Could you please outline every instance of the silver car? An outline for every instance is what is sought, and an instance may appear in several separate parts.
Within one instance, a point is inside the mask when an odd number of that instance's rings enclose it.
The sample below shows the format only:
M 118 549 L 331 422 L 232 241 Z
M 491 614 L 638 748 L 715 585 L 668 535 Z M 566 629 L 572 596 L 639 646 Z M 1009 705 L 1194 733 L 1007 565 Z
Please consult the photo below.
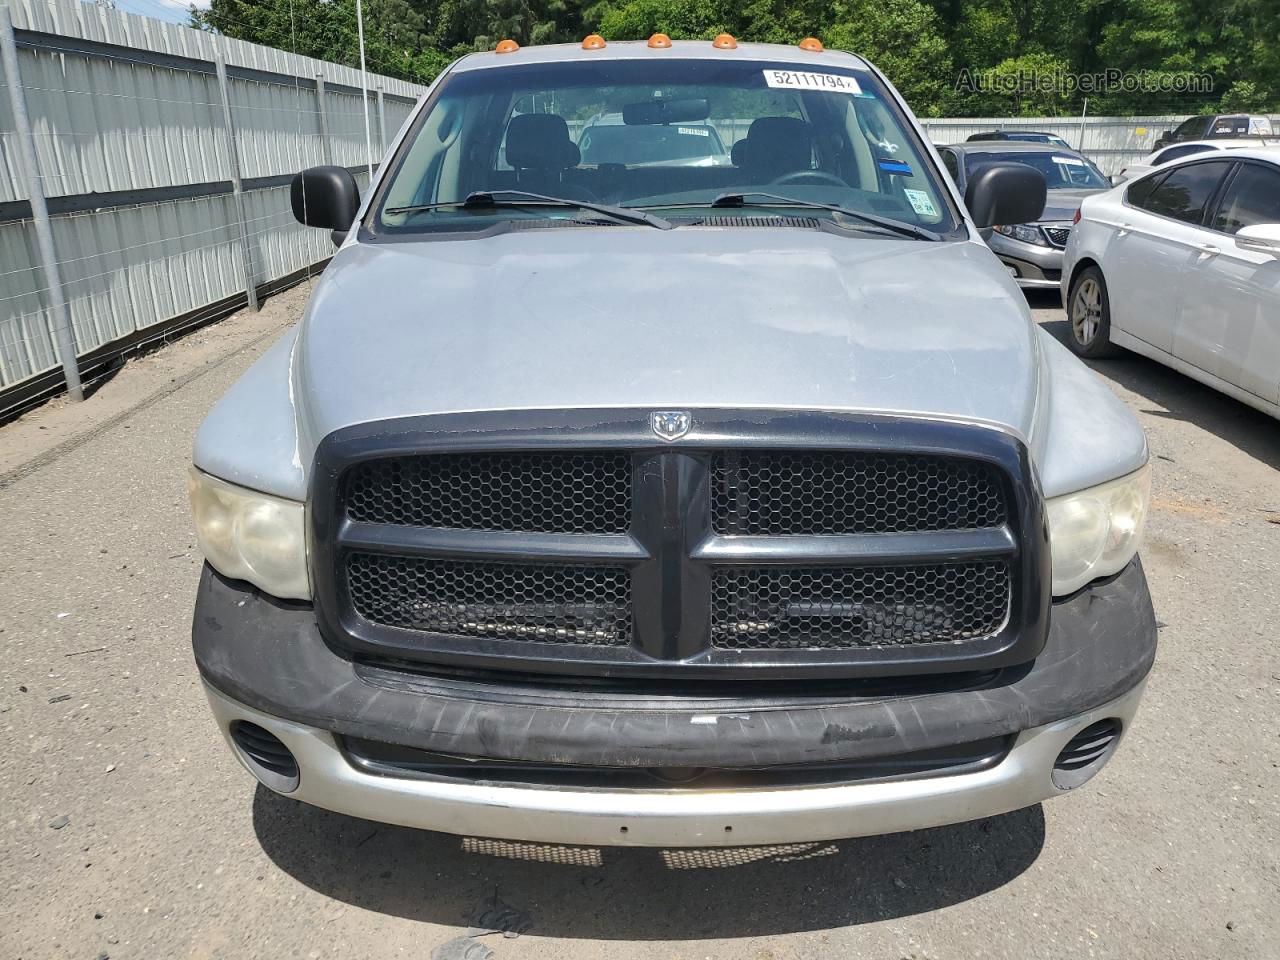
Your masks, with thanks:
M 1035 222 L 995 225 L 983 233 L 989 245 L 1022 288 L 1057 289 L 1061 278 L 1063 251 L 1070 236 L 1073 218 L 1084 198 L 1110 188 L 1110 180 L 1087 158 L 1073 150 L 1044 144 L 981 141 L 938 147 L 941 158 L 962 192 L 974 171 L 987 164 L 1016 162 L 1031 166 L 1044 175 L 1048 191 L 1044 212 Z
M 206 558 L 192 620 L 195 658 L 218 727 L 241 764 L 268 789 L 353 816 L 455 833 L 559 843 L 706 846 L 808 841 L 907 830 L 995 815 L 1070 792 L 1097 774 L 1129 732 L 1155 654 L 1156 623 L 1139 557 L 1149 478 L 1145 436 L 1123 404 L 1071 354 L 1032 322 L 1025 299 L 978 232 L 990 224 L 1039 220 L 1044 177 L 1024 164 L 990 164 L 957 193 L 899 94 L 869 62 L 810 41 L 796 47 L 654 39 L 522 49 L 510 41 L 458 61 L 435 82 L 393 144 L 364 198 L 346 167 L 311 167 L 292 182 L 294 216 L 333 233 L 341 245 L 313 291 L 305 316 L 226 393 L 198 430 L 190 482 L 196 529 Z M 615 112 L 629 125 L 740 130 L 729 166 L 662 165 L 645 151 L 587 165 L 569 122 Z

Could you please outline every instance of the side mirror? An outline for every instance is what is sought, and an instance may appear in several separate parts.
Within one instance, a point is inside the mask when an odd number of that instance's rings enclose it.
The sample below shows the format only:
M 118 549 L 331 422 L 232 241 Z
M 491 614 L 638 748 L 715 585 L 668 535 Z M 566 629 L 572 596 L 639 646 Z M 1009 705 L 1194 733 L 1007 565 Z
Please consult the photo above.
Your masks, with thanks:
M 345 234 L 353 223 L 360 204 L 359 188 L 353 176 L 346 168 L 337 166 L 316 166 L 305 170 L 293 177 L 291 184 L 291 204 L 294 218 L 303 225 L 325 228 Z
M 1018 224 L 1036 222 L 1043 215 L 1047 191 L 1046 182 L 1042 173 L 1027 165 L 1016 163 L 993 163 L 979 168 L 970 175 L 965 191 L 965 203 L 976 225 L 983 228 L 999 224 Z
M 1260 224 L 1241 228 L 1235 235 L 1235 242 L 1238 248 L 1268 255 L 1280 260 L 1280 224 Z

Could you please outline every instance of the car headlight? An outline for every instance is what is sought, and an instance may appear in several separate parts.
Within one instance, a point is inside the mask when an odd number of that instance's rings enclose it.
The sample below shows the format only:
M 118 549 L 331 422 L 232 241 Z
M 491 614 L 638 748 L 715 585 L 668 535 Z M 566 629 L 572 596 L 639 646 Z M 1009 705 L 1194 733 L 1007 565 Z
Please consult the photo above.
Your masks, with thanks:
M 1041 230 L 1036 227 L 1024 224 L 1000 225 L 994 227 L 995 231 L 1005 236 L 1030 244 L 1044 246 L 1049 246 L 1048 242 Z
M 302 503 L 273 496 L 228 483 L 192 467 L 188 485 L 199 545 L 211 566 L 226 577 L 248 581 L 270 595 L 282 598 L 309 599 L 311 595 L 306 551 L 305 508 Z
M 1150 467 L 1144 466 L 1127 476 L 1074 493 L 1046 500 L 1046 509 L 1049 526 L 1052 563 L 1052 591 L 1055 596 L 1070 594 L 1094 579 L 1118 572 L 1132 559 L 1140 546 L 1150 495 Z

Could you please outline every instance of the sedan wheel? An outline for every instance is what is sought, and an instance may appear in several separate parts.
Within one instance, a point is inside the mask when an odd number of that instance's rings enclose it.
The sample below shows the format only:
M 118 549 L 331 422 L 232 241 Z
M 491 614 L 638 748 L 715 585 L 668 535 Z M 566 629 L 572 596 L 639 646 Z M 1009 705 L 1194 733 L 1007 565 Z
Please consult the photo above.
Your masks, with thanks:
M 1101 291 L 1097 282 L 1092 278 L 1088 278 L 1079 284 L 1072 305 L 1072 314 L 1071 318 L 1073 335 L 1082 347 L 1088 347 L 1096 337 L 1101 324 Z
M 1068 300 L 1068 316 L 1071 332 L 1068 344 L 1075 353 L 1083 357 L 1096 358 L 1113 355 L 1117 352 L 1110 342 L 1110 324 L 1109 301 L 1105 282 L 1099 269 L 1091 265 L 1081 272 L 1073 282 Z

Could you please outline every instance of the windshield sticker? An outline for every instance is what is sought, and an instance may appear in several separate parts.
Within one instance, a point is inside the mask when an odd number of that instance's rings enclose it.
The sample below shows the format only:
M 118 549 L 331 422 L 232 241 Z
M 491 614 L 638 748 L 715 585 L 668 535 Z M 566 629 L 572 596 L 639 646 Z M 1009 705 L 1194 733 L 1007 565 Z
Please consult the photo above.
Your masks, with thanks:
M 937 212 L 928 194 L 924 191 L 905 189 L 903 193 L 917 215 L 924 217 L 937 217 Z
M 1057 155 L 1053 157 L 1054 162 L 1061 164 L 1077 166 L 1086 166 L 1083 160 L 1077 158 Z
M 771 88 L 833 92 L 854 95 L 862 95 L 862 89 L 855 78 L 844 75 L 770 69 L 765 69 L 763 73 L 767 86 Z
M 709 133 L 706 128 L 684 127 L 677 127 L 677 131 L 679 135 L 690 135 L 695 136 L 708 137 Z
M 904 161 L 883 158 L 879 158 L 877 162 L 880 170 L 892 174 L 896 174 L 906 176 L 913 176 L 910 165 Z

